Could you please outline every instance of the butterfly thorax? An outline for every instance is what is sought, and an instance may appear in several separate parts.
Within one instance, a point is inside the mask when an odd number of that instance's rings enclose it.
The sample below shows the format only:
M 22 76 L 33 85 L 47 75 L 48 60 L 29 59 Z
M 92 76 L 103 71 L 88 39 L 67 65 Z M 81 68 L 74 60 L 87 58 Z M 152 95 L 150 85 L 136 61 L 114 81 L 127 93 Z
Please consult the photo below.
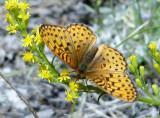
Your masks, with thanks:
M 91 62 L 95 56 L 98 50 L 98 47 L 96 46 L 94 46 L 88 53 L 83 60 L 79 65 L 78 68 L 78 73 L 77 71 L 78 75 L 80 75 L 82 77 L 86 76 L 85 75 L 86 70 L 88 70 L 88 66 Z

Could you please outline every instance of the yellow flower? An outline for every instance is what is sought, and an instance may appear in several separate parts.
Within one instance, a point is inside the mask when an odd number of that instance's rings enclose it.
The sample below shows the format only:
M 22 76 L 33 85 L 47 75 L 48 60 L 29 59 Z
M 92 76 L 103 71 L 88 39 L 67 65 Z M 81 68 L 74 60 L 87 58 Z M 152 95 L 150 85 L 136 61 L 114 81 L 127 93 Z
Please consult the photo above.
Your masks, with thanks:
M 160 72 L 160 66 L 157 62 L 156 64 L 155 62 L 154 67 L 159 74 Z
M 155 52 L 154 55 L 155 57 L 159 57 L 160 55 L 160 53 L 159 52 Z
M 65 100 L 70 101 L 72 101 L 74 104 L 74 100 L 72 99 L 77 98 L 78 98 L 78 93 L 76 92 L 69 92 L 68 90 L 66 91 L 65 92 L 67 96 L 65 99 Z
M 16 8 L 18 8 L 18 0 L 6 0 L 5 3 L 5 7 L 4 5 L 5 10 L 8 9 L 8 10 Z
M 40 44 L 42 41 L 41 37 L 39 33 L 36 33 L 35 40 L 34 40 L 36 43 L 36 45 Z
M 143 84 L 140 78 L 139 77 L 135 79 L 137 86 L 142 89 L 143 85 Z
M 145 75 L 145 70 L 144 66 L 140 66 L 139 69 L 140 74 L 143 79 Z
M 31 15 L 30 16 L 28 11 L 26 15 L 24 13 L 20 13 L 18 16 L 18 18 L 22 18 L 20 19 L 25 20 L 29 19 L 29 18 Z
M 30 37 L 29 33 L 26 38 L 21 40 L 23 42 L 22 47 L 32 46 L 33 41 L 32 38 L 34 38 L 34 35 L 31 35 Z
M 159 90 L 157 85 L 155 83 L 154 85 L 153 83 L 152 88 L 155 94 L 158 98 L 159 100 Z
M 25 52 L 23 56 L 23 60 L 26 61 L 34 63 L 34 56 L 32 52 Z
M 129 57 L 131 61 L 132 62 L 136 60 L 136 55 L 133 55 Z
M 132 69 L 131 71 L 134 73 L 137 73 L 138 75 L 138 64 L 136 59 L 136 55 L 133 55 L 129 57 L 131 62 L 131 65 L 129 65 L 130 69 Z M 132 68 L 131 66 L 132 64 Z M 134 68 L 135 69 L 133 69 L 133 68 Z
M 157 43 L 153 42 L 152 43 L 148 45 L 148 49 L 149 47 L 151 51 L 154 51 L 156 48 L 156 44 Z
M 36 33 L 38 31 L 39 33 L 39 29 L 40 25 L 36 25 L 36 26 L 32 31 L 32 33 Z
M 34 42 L 36 42 L 36 45 L 40 44 L 42 41 L 42 40 L 39 33 L 39 27 L 41 26 L 36 26 L 36 28 L 33 28 L 35 29 L 31 32 L 36 34 Z
M 74 82 L 70 82 L 69 85 L 69 89 L 73 91 L 78 91 L 79 86 L 80 85 Z
M 128 66 L 131 72 L 135 73 L 136 71 L 133 65 L 132 64 L 128 64 Z
M 7 13 L 6 16 L 5 22 L 9 21 L 8 22 L 11 20 L 13 20 L 13 17 L 9 14 L 11 13 Z
M 27 3 L 21 2 L 19 2 L 18 7 L 21 9 L 30 9 L 30 7 Z
M 6 30 L 9 31 L 9 35 L 11 33 L 16 33 L 17 32 L 18 24 L 15 24 L 13 27 L 10 23 L 10 27 L 7 26 Z
M 40 73 L 38 75 L 39 77 L 44 78 L 48 80 L 50 82 L 51 75 L 49 69 L 48 71 L 48 66 L 45 68 L 41 68 Z
M 57 78 L 61 81 L 60 82 L 68 80 L 70 80 L 70 76 L 69 78 L 67 69 L 63 69 L 60 74 L 60 77 Z

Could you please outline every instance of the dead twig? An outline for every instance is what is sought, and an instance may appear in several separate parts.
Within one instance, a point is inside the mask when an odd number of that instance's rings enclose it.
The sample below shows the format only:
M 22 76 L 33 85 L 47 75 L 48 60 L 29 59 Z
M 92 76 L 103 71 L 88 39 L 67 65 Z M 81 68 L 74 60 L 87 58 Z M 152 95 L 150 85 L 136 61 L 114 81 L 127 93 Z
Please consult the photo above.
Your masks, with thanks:
M 7 80 L 1 72 L 0 71 L 0 75 L 11 87 L 18 95 L 20 98 L 27 106 L 34 116 L 35 118 L 39 118 L 35 111 L 34 111 L 32 107 L 29 103 L 19 91 Z

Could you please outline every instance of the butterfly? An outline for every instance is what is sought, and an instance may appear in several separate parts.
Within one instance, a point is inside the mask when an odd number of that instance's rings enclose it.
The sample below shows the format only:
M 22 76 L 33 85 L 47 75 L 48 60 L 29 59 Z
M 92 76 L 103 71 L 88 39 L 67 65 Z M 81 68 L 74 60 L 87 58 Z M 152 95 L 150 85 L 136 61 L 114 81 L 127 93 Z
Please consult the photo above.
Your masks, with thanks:
M 133 102 L 137 100 L 138 94 L 136 89 L 133 83 L 126 73 L 125 72 L 127 68 L 127 65 L 125 59 L 120 52 L 113 48 L 109 46 L 104 44 L 98 47 L 96 44 L 96 40 L 97 40 L 96 36 L 88 27 L 83 24 L 72 24 L 66 27 L 63 27 L 55 25 L 42 25 L 39 30 L 39 31 L 41 38 L 51 51 L 61 60 L 77 72 L 77 76 L 84 77 L 86 77 L 90 79 L 101 89 L 107 93 L 115 97 L 128 102 Z

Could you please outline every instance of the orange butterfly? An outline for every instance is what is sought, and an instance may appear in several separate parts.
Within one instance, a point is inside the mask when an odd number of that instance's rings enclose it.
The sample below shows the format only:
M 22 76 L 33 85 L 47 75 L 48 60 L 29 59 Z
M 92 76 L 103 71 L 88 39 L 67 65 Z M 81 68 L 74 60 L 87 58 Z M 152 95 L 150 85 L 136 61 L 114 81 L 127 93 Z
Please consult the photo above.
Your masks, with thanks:
M 82 24 L 72 24 L 67 27 L 67 28 L 59 26 L 53 25 L 42 25 L 40 28 L 39 32 L 42 39 L 51 51 L 60 59 L 65 63 L 76 71 L 77 75 L 77 76 L 86 77 L 90 79 L 95 82 L 98 86 L 99 88 L 117 98 L 124 100 L 124 101 L 133 102 L 137 100 L 138 94 L 135 87 L 131 80 L 125 72 L 127 68 L 127 65 L 125 59 L 120 52 L 106 45 L 102 45 L 98 48 L 95 44 L 97 39 L 96 38 L 95 34 L 86 26 Z

